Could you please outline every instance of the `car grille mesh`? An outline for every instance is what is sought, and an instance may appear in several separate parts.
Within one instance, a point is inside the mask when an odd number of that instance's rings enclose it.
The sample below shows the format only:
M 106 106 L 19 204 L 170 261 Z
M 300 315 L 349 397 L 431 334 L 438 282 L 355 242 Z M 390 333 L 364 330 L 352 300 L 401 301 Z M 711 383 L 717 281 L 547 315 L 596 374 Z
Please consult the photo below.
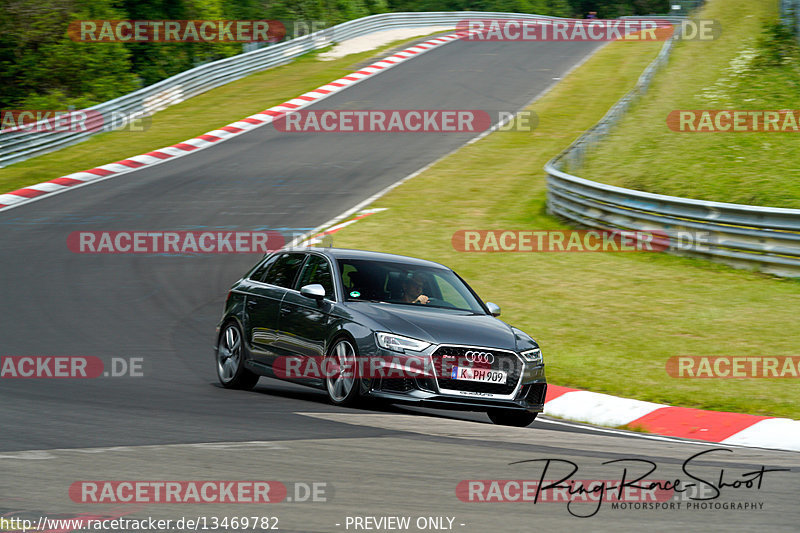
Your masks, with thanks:
M 521 396 L 525 398 L 532 405 L 543 405 L 545 400 L 547 385 L 544 383 L 533 383 L 535 384 L 524 385 Z
M 501 395 L 508 395 L 513 393 L 519 381 L 522 370 L 522 364 L 515 354 L 491 350 L 484 348 L 441 346 L 432 355 L 433 363 L 436 373 L 438 384 L 441 389 Z M 506 384 L 497 384 L 451 379 L 443 374 L 451 375 L 447 371 L 456 365 L 461 366 L 469 365 L 478 368 L 483 368 L 495 370 L 504 370 L 507 374 Z M 490 364 L 484 363 L 468 363 L 464 355 L 469 351 L 490 352 L 494 357 L 494 362 Z
M 413 379 L 407 378 L 383 378 L 381 386 L 381 390 L 399 392 L 405 392 L 416 388 Z

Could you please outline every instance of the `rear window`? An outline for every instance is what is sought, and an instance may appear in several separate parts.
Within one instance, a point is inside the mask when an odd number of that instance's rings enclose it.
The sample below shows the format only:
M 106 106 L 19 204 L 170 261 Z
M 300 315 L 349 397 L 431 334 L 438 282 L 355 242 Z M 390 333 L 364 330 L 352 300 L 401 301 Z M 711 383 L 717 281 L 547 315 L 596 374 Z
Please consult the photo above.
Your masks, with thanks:
M 278 258 L 280 254 L 275 254 L 266 259 L 259 265 L 253 271 L 248 278 L 254 281 L 263 281 L 265 275 L 268 270 L 275 262 Z
M 325 297 L 332 300 L 335 299 L 333 279 L 329 262 L 324 258 L 320 256 L 311 254 L 306 262 L 299 282 L 297 286 L 298 289 L 309 284 L 318 284 L 322 285 L 326 292 Z
M 302 253 L 286 253 L 281 255 L 269 269 L 264 279 L 265 283 L 287 288 L 292 288 L 298 273 L 305 259 L 306 255 Z

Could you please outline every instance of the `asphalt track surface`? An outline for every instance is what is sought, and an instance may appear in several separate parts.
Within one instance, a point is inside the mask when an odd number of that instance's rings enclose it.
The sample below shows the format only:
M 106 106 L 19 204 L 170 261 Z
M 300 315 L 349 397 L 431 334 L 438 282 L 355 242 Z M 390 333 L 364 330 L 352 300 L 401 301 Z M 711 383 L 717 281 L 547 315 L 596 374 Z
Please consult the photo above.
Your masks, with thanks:
M 307 229 L 319 225 L 466 142 L 473 134 L 286 134 L 266 126 L 190 155 L 0 213 L 1 355 L 72 355 L 143 358 L 143 376 L 84 380 L 3 380 L 0 384 L 0 513 L 44 514 L 106 512 L 108 507 L 72 503 L 66 487 L 80 479 L 265 479 L 329 483 L 328 502 L 266 506 L 160 505 L 132 508 L 135 516 L 278 515 L 282 531 L 346 531 L 347 515 L 451 516 L 457 531 L 528 531 L 540 528 L 609 530 L 797 530 L 800 457 L 795 453 L 735 448 L 694 461 L 706 480 L 716 479 L 724 467 L 726 480 L 736 480 L 763 465 L 792 471 L 766 473 L 761 488 L 726 488 L 714 502 L 763 503 L 761 510 L 678 509 L 612 510 L 608 503 L 591 519 L 572 516 L 564 503 L 463 503 L 455 497 L 455 486 L 464 479 L 538 479 L 542 466 L 509 465 L 514 461 L 548 458 L 569 459 L 581 468 L 574 479 L 618 479 L 622 467 L 601 463 L 618 458 L 648 458 L 659 465 L 651 479 L 688 479 L 680 467 L 687 458 L 709 446 L 677 441 L 661 441 L 539 421 L 524 429 L 495 427 L 482 415 L 395 408 L 372 411 L 333 408 L 319 391 L 263 379 L 255 392 L 226 391 L 216 385 L 210 345 L 227 289 L 258 257 L 249 255 L 150 256 L 74 254 L 65 246 L 69 232 L 97 230 L 264 229 Z M 590 53 L 595 45 L 584 43 L 454 43 L 424 54 L 320 102 L 311 109 L 519 109 Z

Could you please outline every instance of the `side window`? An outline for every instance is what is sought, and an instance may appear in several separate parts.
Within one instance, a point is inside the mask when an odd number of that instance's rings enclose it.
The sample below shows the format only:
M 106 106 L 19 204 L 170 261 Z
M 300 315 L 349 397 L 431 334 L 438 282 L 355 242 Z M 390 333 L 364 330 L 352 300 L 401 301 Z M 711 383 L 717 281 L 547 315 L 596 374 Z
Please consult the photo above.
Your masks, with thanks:
M 310 255 L 303 269 L 297 288 L 310 284 L 321 284 L 325 289 L 327 298 L 332 300 L 335 299 L 334 287 L 330 264 L 325 258 L 317 255 Z
M 355 266 L 349 263 L 344 263 L 340 260 L 339 264 L 341 271 L 342 269 L 341 275 L 342 279 L 345 289 L 350 289 L 354 288 L 354 281 L 351 277 L 351 274 L 358 272 Z
M 267 283 L 287 288 L 291 288 L 299 270 L 302 265 L 305 258 L 305 254 L 299 253 L 285 253 L 278 258 L 269 270 L 263 281 Z
M 461 309 L 470 309 L 471 307 L 469 303 L 459 291 L 452 283 L 452 282 L 436 274 L 433 275 L 436 285 L 441 295 L 441 300 L 450 306 Z
M 344 300 L 383 300 L 387 299 L 386 286 L 387 269 L 367 261 L 357 260 L 339 261 L 339 267 L 341 271 L 341 278 L 344 289 Z
M 280 256 L 280 254 L 274 254 L 261 263 L 252 273 L 248 278 L 255 281 L 262 281 L 266 272 L 275 262 Z

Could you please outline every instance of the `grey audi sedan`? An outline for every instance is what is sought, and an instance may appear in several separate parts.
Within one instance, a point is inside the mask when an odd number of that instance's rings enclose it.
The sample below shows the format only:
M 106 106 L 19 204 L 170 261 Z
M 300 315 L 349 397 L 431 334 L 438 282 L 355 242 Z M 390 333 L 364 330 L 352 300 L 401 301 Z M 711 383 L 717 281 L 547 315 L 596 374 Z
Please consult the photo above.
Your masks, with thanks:
M 323 389 L 333 404 L 352 405 L 366 397 L 443 408 L 486 411 L 493 423 L 526 427 L 542 411 L 547 387 L 541 349 L 528 334 L 495 318 L 501 313 L 498 305 L 483 302 L 462 278 L 445 266 L 430 261 L 377 252 L 329 248 L 284 249 L 267 256 L 231 287 L 216 334 L 215 353 L 217 376 L 225 388 L 252 389 L 263 375 Z

